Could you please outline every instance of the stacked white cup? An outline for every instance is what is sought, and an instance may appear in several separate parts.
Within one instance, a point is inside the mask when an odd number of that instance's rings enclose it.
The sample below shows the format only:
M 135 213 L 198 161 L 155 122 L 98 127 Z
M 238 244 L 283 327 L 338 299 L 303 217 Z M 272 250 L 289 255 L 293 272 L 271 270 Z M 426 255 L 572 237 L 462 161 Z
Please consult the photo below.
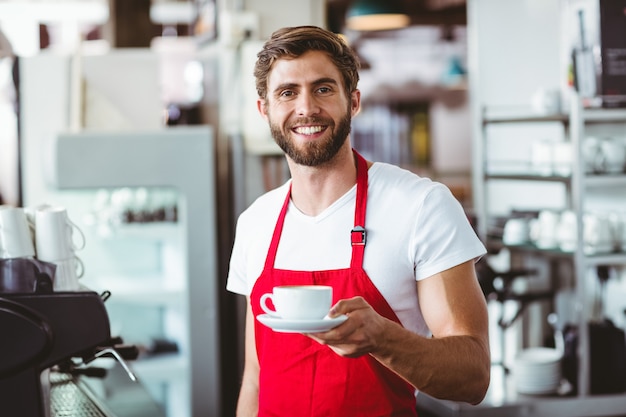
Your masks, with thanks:
M 37 258 L 41 261 L 52 263 L 56 265 L 56 271 L 53 283 L 54 291 L 74 291 L 79 289 L 78 279 L 82 276 L 84 269 L 83 264 L 77 256 L 76 251 L 82 249 L 85 244 L 85 238 L 79 227 L 70 220 L 64 207 L 58 206 L 43 205 L 35 208 L 34 212 L 35 234 L 35 242 Z M 75 231 L 79 237 L 78 245 L 74 239 Z
M 33 273 L 35 251 L 25 212 L 20 208 L 4 205 L 0 207 L 0 293 L 28 291 L 33 288 L 34 281 L 36 278 Z
M 26 216 L 23 209 L 10 206 L 0 206 L 0 259 L 27 258 L 32 258 L 36 255 Z

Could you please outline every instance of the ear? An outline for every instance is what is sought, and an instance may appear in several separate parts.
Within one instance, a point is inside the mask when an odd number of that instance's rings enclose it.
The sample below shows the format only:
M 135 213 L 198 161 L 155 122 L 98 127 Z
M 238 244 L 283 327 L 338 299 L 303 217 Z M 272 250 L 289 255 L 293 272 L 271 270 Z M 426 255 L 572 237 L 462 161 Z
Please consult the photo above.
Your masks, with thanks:
M 351 115 L 353 116 L 357 115 L 360 111 L 361 107 L 361 94 L 360 90 L 357 89 L 351 93 L 350 99 L 351 101 Z
M 257 109 L 259 113 L 266 121 L 268 120 L 267 109 L 267 105 L 266 100 L 259 98 L 257 100 Z

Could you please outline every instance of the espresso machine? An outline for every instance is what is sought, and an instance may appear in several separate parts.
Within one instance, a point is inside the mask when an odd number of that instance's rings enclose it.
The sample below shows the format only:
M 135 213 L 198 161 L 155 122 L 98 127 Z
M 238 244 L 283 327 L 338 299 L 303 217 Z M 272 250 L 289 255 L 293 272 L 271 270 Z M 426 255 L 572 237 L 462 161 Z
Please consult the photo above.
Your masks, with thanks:
M 109 294 L 98 294 L 92 291 L 55 292 L 49 275 L 38 268 L 31 260 L 9 261 L 0 261 L 0 362 L 0 415 L 14 417 L 40 417 L 81 416 L 77 406 L 79 398 L 71 398 L 73 414 L 54 410 L 54 382 L 51 374 L 57 375 L 54 380 L 59 381 L 58 375 L 63 375 L 62 382 L 71 382 L 74 376 L 82 374 L 95 376 L 107 370 L 87 367 L 91 361 L 104 356 L 113 357 L 123 364 L 131 379 L 135 377 L 123 360 L 136 358 L 136 348 L 122 345 L 120 338 L 111 338 L 109 318 L 104 303 Z M 83 415 L 110 417 L 105 414 L 88 413 Z

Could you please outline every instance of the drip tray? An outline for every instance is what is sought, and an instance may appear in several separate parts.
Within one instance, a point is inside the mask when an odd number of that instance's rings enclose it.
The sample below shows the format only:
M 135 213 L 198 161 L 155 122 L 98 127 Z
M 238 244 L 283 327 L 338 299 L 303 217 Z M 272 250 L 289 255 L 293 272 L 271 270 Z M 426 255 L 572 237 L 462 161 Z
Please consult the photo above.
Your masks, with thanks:
M 99 363 L 108 363 L 106 374 L 103 378 L 98 378 L 82 376 L 77 377 L 52 371 L 49 376 L 50 384 L 50 403 L 51 417 L 166 417 L 163 407 L 149 393 L 140 381 L 131 381 L 125 369 L 117 362 L 106 359 Z
M 103 413 L 100 409 L 84 392 L 75 382 L 71 376 L 52 372 L 50 375 L 50 401 L 51 417 L 115 417 Z

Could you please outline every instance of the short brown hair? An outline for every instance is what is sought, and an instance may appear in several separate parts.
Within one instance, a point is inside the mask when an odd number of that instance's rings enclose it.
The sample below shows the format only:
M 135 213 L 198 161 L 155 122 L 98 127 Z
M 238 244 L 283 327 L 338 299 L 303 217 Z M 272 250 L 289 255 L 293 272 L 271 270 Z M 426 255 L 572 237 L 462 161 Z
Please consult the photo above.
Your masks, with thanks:
M 321 51 L 326 53 L 343 76 L 344 88 L 348 97 L 356 90 L 359 79 L 359 61 L 354 51 L 337 35 L 324 29 L 314 26 L 300 26 L 296 27 L 287 27 L 275 31 L 257 55 L 257 59 L 254 70 L 254 75 L 256 79 L 256 87 L 259 98 L 267 99 L 267 83 L 269 74 L 275 61 L 285 57 L 296 58 L 309 51 Z

